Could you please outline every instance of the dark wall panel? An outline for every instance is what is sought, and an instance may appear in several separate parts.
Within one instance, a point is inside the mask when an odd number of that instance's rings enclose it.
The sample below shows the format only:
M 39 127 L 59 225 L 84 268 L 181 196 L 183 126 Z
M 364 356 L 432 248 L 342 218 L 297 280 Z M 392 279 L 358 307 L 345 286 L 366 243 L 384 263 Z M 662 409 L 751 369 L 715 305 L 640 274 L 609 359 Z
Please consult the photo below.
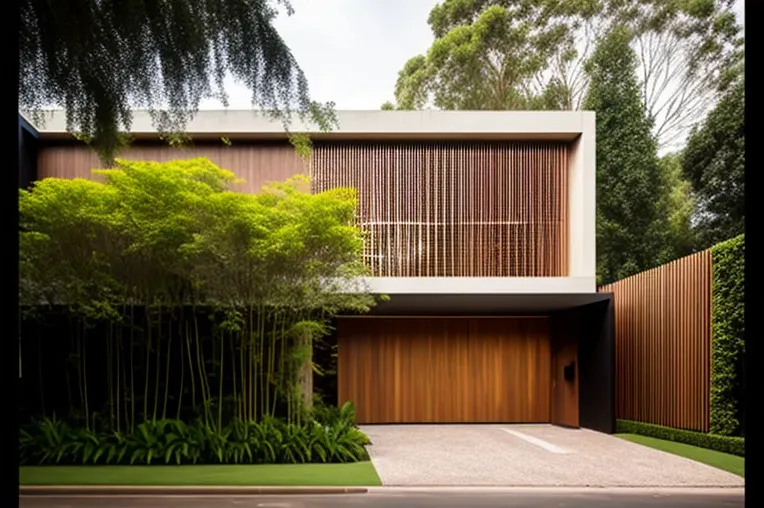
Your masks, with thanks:
M 614 307 L 612 299 L 580 307 L 574 310 L 579 322 L 577 326 L 579 333 L 578 373 L 579 377 L 579 411 L 581 427 L 607 433 L 614 433 L 616 416 L 615 405 L 615 363 L 614 318 Z
M 37 179 L 37 145 L 38 141 L 32 127 L 19 115 L 18 119 L 19 125 L 19 185 L 20 188 L 26 188 Z

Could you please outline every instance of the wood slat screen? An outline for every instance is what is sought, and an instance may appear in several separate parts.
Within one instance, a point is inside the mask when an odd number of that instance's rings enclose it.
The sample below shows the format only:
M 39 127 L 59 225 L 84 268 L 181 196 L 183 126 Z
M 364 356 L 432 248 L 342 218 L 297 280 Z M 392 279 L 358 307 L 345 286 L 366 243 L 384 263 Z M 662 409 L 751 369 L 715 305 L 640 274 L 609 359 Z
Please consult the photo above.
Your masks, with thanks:
M 359 190 L 359 224 L 367 235 L 365 256 L 374 276 L 428 277 L 439 276 L 566 276 L 568 271 L 568 147 L 565 143 L 539 142 L 492 142 L 470 143 L 445 142 L 412 144 L 316 144 L 313 149 L 311 170 L 314 191 L 345 186 Z
M 146 160 L 160 162 L 178 159 L 186 159 L 198 157 L 206 157 L 219 166 L 231 171 L 245 181 L 234 185 L 235 190 L 250 193 L 257 193 L 265 183 L 276 181 L 283 181 L 297 174 L 309 174 L 309 165 L 296 154 L 295 150 L 290 144 L 246 144 L 234 142 L 232 146 L 220 145 L 203 145 L 175 148 L 160 144 L 152 145 L 132 145 L 119 154 L 120 158 L 131 160 Z M 95 152 L 85 145 L 56 145 L 41 148 L 38 157 L 38 179 L 49 177 L 99 179 L 100 177 L 92 174 L 92 169 L 103 167 Z
M 709 430 L 710 410 L 711 278 L 711 250 L 706 250 L 602 287 L 598 291 L 614 293 L 616 367 L 616 408 L 617 418 L 705 432 Z
M 548 320 L 544 318 L 352 318 L 338 320 L 338 402 L 352 401 L 356 407 L 358 423 L 522 423 L 548 423 L 550 416 L 550 345 Z

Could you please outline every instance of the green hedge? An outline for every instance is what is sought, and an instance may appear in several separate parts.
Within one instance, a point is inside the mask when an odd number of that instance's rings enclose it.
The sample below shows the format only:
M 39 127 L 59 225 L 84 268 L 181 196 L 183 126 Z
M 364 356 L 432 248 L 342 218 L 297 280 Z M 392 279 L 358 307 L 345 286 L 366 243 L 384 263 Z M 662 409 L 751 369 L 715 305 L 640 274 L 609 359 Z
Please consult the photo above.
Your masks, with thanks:
M 724 436 L 691 431 L 671 428 L 647 423 L 625 420 L 617 420 L 616 433 L 623 433 L 636 434 L 654 438 L 677 442 L 744 457 L 744 438 L 740 437 Z
M 711 433 L 720 435 L 731 436 L 743 434 L 742 423 L 743 402 L 742 383 L 742 365 L 744 350 L 744 234 L 716 245 L 711 250 L 713 267 L 712 288 L 711 351 L 711 395 L 710 428 Z

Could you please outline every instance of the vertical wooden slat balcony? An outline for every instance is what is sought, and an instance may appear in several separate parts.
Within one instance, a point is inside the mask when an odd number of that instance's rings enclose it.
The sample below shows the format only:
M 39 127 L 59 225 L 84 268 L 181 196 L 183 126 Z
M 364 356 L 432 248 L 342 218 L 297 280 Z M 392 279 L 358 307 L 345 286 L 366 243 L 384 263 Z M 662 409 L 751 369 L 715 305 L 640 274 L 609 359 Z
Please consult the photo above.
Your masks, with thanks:
M 373 276 L 426 277 L 441 276 L 493 277 L 512 276 L 536 277 L 568 275 L 568 146 L 558 142 L 513 142 L 373 143 L 316 143 L 313 149 L 311 168 L 313 191 L 320 191 L 341 186 L 354 187 L 359 191 L 358 221 L 367 238 L 364 254 Z

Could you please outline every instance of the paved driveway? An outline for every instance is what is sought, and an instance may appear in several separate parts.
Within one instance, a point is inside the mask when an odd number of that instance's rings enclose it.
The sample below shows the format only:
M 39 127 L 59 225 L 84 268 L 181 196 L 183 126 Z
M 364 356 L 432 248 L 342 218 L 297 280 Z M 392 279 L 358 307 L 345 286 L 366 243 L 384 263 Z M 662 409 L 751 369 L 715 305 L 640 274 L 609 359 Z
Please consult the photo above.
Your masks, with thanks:
M 568 429 L 547 425 L 381 425 L 361 427 L 373 440 L 369 450 L 374 465 L 384 486 L 432 486 L 455 485 L 486 486 L 572 486 L 616 487 L 634 486 L 659 487 L 744 486 L 744 480 L 736 475 L 687 459 L 589 430 Z

